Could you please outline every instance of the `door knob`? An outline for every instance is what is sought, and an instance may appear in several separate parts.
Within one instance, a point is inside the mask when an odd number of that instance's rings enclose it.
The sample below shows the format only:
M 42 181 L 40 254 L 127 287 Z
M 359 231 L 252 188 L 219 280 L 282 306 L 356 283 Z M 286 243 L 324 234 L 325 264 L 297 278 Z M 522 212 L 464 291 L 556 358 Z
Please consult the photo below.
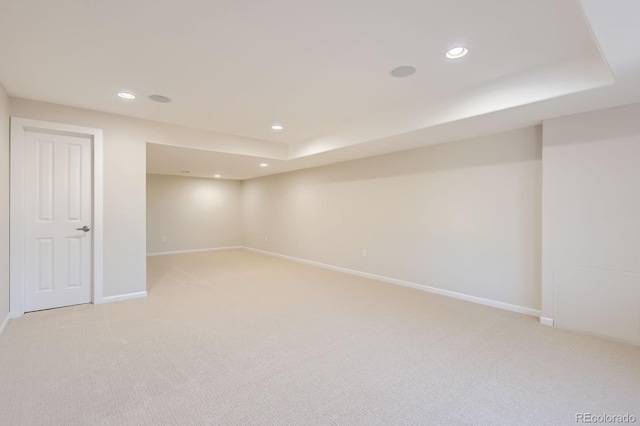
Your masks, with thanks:
M 76 229 L 84 232 L 89 232 L 90 230 L 90 228 L 86 225 L 81 228 L 78 228 Z

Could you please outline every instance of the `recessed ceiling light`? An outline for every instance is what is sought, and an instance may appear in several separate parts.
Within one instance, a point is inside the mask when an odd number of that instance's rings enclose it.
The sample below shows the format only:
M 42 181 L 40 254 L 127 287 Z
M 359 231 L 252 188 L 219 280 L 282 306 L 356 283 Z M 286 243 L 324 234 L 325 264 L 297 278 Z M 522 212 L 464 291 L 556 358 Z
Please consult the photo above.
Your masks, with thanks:
M 260 163 L 260 167 L 268 167 L 268 163 L 262 162 L 264 163 Z
M 401 78 L 407 77 L 412 75 L 416 72 L 416 68 L 412 66 L 400 66 L 396 68 L 394 68 L 391 72 L 392 77 Z
M 173 101 L 169 98 L 165 96 L 159 95 L 150 95 L 148 98 L 152 101 L 160 103 L 169 103 Z
M 187 170 L 183 170 L 183 171 L 180 172 L 184 174 L 188 174 L 191 172 Z
M 118 95 L 119 97 L 124 99 L 131 100 L 135 99 L 137 97 L 133 94 L 128 92 L 119 92 Z
M 270 127 L 274 130 L 283 130 L 283 126 L 279 124 L 274 124 Z
M 447 51 L 445 56 L 450 59 L 456 59 L 460 58 L 464 56 L 468 53 L 468 49 L 464 47 L 458 46 L 460 47 L 455 47 Z
M 216 174 L 215 173 L 214 178 L 221 178 L 221 175 L 220 174 Z

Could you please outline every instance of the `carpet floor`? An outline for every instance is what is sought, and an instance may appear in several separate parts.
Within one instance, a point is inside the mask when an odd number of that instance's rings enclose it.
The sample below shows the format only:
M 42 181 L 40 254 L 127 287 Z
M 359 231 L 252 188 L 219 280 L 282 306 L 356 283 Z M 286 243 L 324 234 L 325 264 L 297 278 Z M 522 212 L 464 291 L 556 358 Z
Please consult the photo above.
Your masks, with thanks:
M 535 318 L 241 250 L 230 250 L 148 258 L 148 298 L 99 305 L 87 305 L 30 313 L 10 322 L 0 340 L 0 425 L 493 425 L 576 425 L 576 413 L 634 414 L 640 423 L 640 347 L 543 326 Z

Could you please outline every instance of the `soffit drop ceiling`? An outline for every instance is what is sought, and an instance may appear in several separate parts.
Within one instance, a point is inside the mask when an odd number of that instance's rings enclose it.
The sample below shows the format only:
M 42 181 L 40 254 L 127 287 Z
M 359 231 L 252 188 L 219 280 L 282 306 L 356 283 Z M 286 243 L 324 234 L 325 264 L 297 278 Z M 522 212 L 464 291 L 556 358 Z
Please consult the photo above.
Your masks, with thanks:
M 319 159 L 314 164 L 403 149 L 535 123 L 554 114 L 563 114 L 640 99 L 632 89 L 613 95 L 610 88 L 629 81 L 637 61 L 621 61 L 612 39 L 604 47 L 601 38 L 621 39 L 640 9 L 634 0 L 603 1 L 599 0 L 511 0 L 448 0 L 258 1 L 184 0 L 180 2 L 69 0 L 2 0 L 0 8 L 0 80 L 12 97 L 31 99 L 136 117 L 288 146 L 289 162 L 306 156 Z M 418 71 L 407 79 L 390 78 L 390 69 L 402 65 L 414 65 Z M 455 61 L 444 58 L 446 49 L 462 44 L 470 50 L 468 56 Z M 156 104 L 145 99 L 150 94 L 166 95 L 174 100 L 169 104 Z M 124 89 L 139 95 L 135 101 L 123 101 L 114 95 Z M 275 122 L 284 124 L 285 130 L 276 133 L 269 128 Z M 598 92 L 597 99 L 585 99 L 583 94 Z

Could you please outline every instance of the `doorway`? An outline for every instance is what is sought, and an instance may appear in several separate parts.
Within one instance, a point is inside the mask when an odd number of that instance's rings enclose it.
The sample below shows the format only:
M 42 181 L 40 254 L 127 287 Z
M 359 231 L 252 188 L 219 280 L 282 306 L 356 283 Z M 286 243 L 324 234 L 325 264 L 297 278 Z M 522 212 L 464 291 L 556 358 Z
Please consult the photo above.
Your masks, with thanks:
M 102 297 L 102 130 L 12 117 L 11 122 L 11 162 L 10 305 L 11 317 L 17 317 L 27 312 L 93 302 L 100 304 Z

